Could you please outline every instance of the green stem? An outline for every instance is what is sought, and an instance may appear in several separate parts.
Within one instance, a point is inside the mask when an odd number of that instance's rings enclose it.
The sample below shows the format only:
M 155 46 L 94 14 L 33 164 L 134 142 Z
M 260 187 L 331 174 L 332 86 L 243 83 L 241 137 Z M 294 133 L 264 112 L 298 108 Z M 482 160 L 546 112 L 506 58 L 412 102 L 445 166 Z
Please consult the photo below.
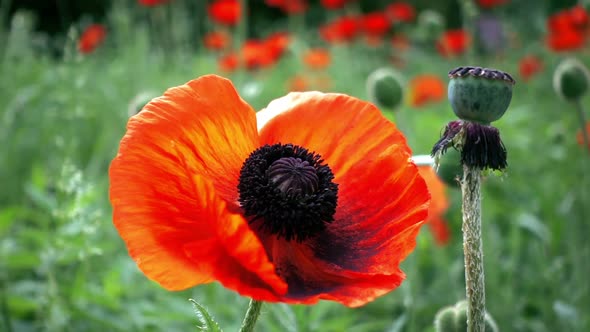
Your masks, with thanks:
M 585 148 L 590 154 L 590 135 L 587 130 L 587 125 L 586 127 L 587 121 L 585 115 L 583 106 L 581 102 L 580 98 L 579 98 L 574 102 L 580 123 L 584 146 L 584 150 Z
M 485 291 L 483 257 L 481 222 L 481 169 L 470 167 L 464 165 L 464 173 L 461 185 L 463 200 L 463 224 L 462 224 L 465 265 L 466 290 L 468 309 L 468 332 L 483 332 L 485 328 Z
M 261 307 L 263 302 L 251 299 L 250 302 L 241 327 L 239 331 L 242 332 L 250 332 L 254 331 L 254 327 L 256 323 L 258 317 L 260 313 Z

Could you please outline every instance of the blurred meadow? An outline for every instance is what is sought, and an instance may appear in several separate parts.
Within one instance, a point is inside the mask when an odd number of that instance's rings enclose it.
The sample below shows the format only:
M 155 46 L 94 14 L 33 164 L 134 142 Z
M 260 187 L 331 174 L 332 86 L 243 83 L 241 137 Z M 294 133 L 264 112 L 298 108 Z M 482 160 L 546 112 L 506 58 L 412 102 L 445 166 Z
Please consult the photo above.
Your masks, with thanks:
M 501 69 L 517 79 L 510 108 L 497 123 L 508 151 L 508 169 L 504 175 L 487 177 L 484 184 L 483 227 L 487 308 L 502 331 L 590 331 L 590 146 L 584 147 L 580 130 L 583 124 L 574 105 L 559 98 L 553 87 L 553 73 L 560 60 L 571 56 L 590 66 L 590 1 L 465 0 L 415 1 L 365 0 L 331 1 L 126 0 L 89 2 L 86 7 L 71 1 L 50 2 L 57 8 L 35 8 L 34 1 L 0 0 L 0 283 L 0 331 L 197 331 L 197 318 L 188 299 L 194 299 L 206 307 L 225 331 L 238 330 L 249 300 L 215 283 L 178 292 L 168 292 L 141 274 L 113 226 L 108 195 L 108 165 L 116 153 L 128 119 L 153 97 L 203 74 L 215 73 L 231 79 L 244 99 L 257 110 L 290 91 L 316 90 L 345 93 L 368 101 L 367 78 L 376 68 L 393 68 L 403 83 L 403 103 L 394 109 L 380 108 L 404 132 L 415 155 L 429 153 L 447 122 L 455 118 L 447 100 L 448 70 L 465 64 Z M 443 239 L 427 225 L 421 231 L 415 251 L 401 264 L 408 277 L 398 289 L 361 308 L 352 309 L 325 300 L 314 306 L 264 304 L 256 331 L 433 331 L 436 312 L 465 298 L 461 226 L 461 192 L 451 183 L 444 189 L 448 205 L 441 213 Z M 590 118 L 590 96 L 580 102 Z

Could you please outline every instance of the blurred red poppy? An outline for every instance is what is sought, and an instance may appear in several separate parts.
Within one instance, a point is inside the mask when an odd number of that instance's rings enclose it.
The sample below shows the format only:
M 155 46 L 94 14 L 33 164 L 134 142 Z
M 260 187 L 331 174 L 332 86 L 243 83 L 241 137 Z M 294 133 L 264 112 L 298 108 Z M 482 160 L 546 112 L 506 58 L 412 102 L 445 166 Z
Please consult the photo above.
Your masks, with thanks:
M 437 41 L 436 46 L 439 53 L 444 57 L 452 57 L 462 55 L 466 51 L 469 46 L 471 40 L 469 34 L 465 31 L 461 29 L 457 29 L 455 30 L 449 30 L 443 33 Z
M 552 50 L 558 52 L 576 50 L 582 48 L 586 43 L 589 33 L 590 21 L 588 12 L 580 5 L 567 9 L 565 9 L 550 16 L 547 21 L 548 35 L 546 41 L 548 47 Z
M 292 77 L 288 80 L 288 88 L 287 88 L 289 92 L 301 92 L 306 91 L 310 89 L 310 85 L 308 77 L 299 74 Z
M 351 307 L 361 306 L 397 288 L 405 277 L 399 266 L 416 245 L 415 239 L 427 215 L 430 198 L 426 184 L 411 160 L 411 152 L 402 133 L 372 104 L 346 95 L 315 92 L 293 93 L 274 101 L 258 113 L 241 98 L 230 81 L 214 75 L 208 75 L 168 90 L 163 96 L 154 99 L 129 121 L 117 155 L 110 165 L 110 200 L 113 207 L 113 221 L 131 256 L 145 275 L 169 290 L 179 290 L 215 281 L 230 289 L 259 301 L 312 304 L 321 299 L 335 301 Z
M 391 4 L 386 7 L 385 12 L 387 16 L 392 22 L 397 23 L 404 22 L 408 23 L 414 21 L 416 14 L 415 10 L 413 6 L 406 2 L 396 2 Z
M 274 32 L 265 38 L 264 42 L 265 46 L 268 50 L 272 57 L 275 61 L 279 59 L 285 52 L 288 48 L 291 41 L 291 36 L 286 32 Z
M 329 9 L 340 9 L 344 7 L 348 1 L 349 0 L 321 0 L 321 4 L 324 8 Z
M 326 41 L 330 43 L 335 43 L 350 42 L 357 36 L 360 26 L 357 18 L 352 16 L 341 16 L 341 17 L 320 27 L 320 34 L 322 38 Z
M 98 24 L 92 24 L 85 29 L 82 33 L 78 41 L 78 49 L 80 53 L 87 54 L 92 53 L 97 47 L 101 45 L 106 37 L 107 33 L 105 26 Z
M 485 8 L 487 9 L 496 7 L 502 5 L 503 5 L 509 2 L 509 0 L 479 0 L 477 1 L 480 7 Z
M 527 81 L 538 73 L 543 70 L 543 64 L 541 60 L 537 57 L 533 55 L 526 55 L 520 60 L 519 65 L 519 69 L 520 75 L 524 81 Z
M 236 25 L 240 21 L 242 13 L 242 9 L 239 0 L 216 0 L 208 5 L 208 12 L 209 16 L 213 21 L 223 25 L 232 26 Z
M 265 0 L 265 2 L 268 6 L 275 7 L 281 9 L 284 13 L 291 14 L 301 14 L 305 12 L 308 8 L 308 4 L 307 0 Z
M 236 53 L 228 53 L 218 58 L 218 66 L 220 70 L 227 73 L 232 72 L 236 70 L 240 67 L 240 58 L 238 54 Z
M 409 96 L 408 100 L 410 105 L 416 107 L 422 106 L 428 103 L 442 101 L 446 95 L 446 85 L 444 81 L 437 76 L 428 74 L 424 74 L 414 77 L 409 83 Z
M 408 37 L 402 34 L 398 33 L 398 34 L 393 35 L 390 40 L 392 48 L 397 51 L 407 51 L 411 46 L 411 42 Z
M 363 31 L 367 36 L 381 38 L 389 31 L 391 24 L 384 13 L 378 12 L 372 12 L 364 15 L 359 18 L 360 25 Z
M 585 145 L 584 144 L 584 139 L 583 134 L 581 129 L 579 129 L 576 135 L 576 139 L 578 144 L 581 146 Z M 589 133 L 590 133 L 590 122 L 589 120 L 586 124 L 586 132 Z M 588 145 L 588 149 L 590 150 L 590 145 Z
M 217 51 L 227 49 L 231 42 L 231 36 L 227 32 L 221 31 L 214 31 L 206 33 L 203 37 L 203 43 L 207 49 L 213 50 Z
M 444 245 L 448 243 L 451 237 L 451 233 L 444 216 L 450 204 L 447 195 L 447 189 L 445 184 L 436 173 L 431 166 L 420 166 L 419 169 L 420 175 L 424 178 L 431 196 L 431 201 L 428 212 L 427 224 L 428 224 L 435 240 L 438 245 Z
M 138 2 L 139 4 L 147 7 L 151 7 L 161 5 L 166 3 L 170 1 L 168 0 L 138 0 Z
M 326 49 L 322 48 L 315 48 L 307 51 L 303 54 L 303 61 L 307 67 L 316 70 L 321 70 L 326 69 L 330 65 L 331 61 L 331 56 L 330 52 Z

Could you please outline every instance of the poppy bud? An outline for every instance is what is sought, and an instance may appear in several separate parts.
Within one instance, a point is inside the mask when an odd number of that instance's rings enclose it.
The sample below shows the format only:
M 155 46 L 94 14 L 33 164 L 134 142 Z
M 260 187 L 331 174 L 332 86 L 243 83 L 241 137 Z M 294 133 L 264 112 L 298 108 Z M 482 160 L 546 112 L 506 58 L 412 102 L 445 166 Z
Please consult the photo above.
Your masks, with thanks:
M 436 314 L 435 321 L 435 332 L 460 332 L 467 331 L 467 305 L 466 301 L 461 301 L 453 306 L 449 306 L 442 309 Z M 486 312 L 484 321 L 485 327 L 484 332 L 498 332 L 498 326 L 490 315 Z
M 369 100 L 381 108 L 386 108 L 392 110 L 396 109 L 401 104 L 403 96 L 403 85 L 401 75 L 396 71 L 392 69 L 383 67 L 376 70 L 369 75 L 366 83 L 367 93 Z
M 557 67 L 554 73 L 553 80 L 554 89 L 564 100 L 573 101 L 579 99 L 588 91 L 589 79 L 590 76 L 587 68 L 579 61 L 573 58 L 569 58 L 562 61 Z
M 478 67 L 459 67 L 449 73 L 450 81 L 448 88 L 448 97 L 454 112 L 460 119 L 479 123 L 488 124 L 501 118 L 509 106 L 512 96 L 512 89 L 515 82 L 511 76 L 498 70 Z
M 440 177 L 447 185 L 456 188 L 460 186 L 458 180 L 463 175 L 463 169 L 461 163 L 461 157 L 460 152 L 455 149 L 451 149 L 446 152 L 444 156 L 440 158 L 439 167 L 437 173 Z

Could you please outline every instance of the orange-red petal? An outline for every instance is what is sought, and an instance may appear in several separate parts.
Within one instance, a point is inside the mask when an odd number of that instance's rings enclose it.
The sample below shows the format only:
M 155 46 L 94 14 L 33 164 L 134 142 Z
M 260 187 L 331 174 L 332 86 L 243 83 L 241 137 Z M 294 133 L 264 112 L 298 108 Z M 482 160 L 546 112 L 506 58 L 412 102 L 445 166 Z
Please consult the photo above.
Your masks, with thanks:
M 285 284 L 274 272 L 274 266 L 268 259 L 263 247 L 242 216 L 237 213 L 237 180 L 242 162 L 258 143 L 254 111 L 237 94 L 232 84 L 227 80 L 210 74 L 192 81 L 182 86 L 170 89 L 163 96 L 148 103 L 140 113 L 130 119 L 118 153 L 110 168 L 110 197 L 113 208 L 113 222 L 127 246 L 131 256 L 146 275 L 168 289 L 177 290 L 216 280 L 238 292 L 266 300 L 276 299 L 276 295 L 285 292 Z
M 427 222 L 437 244 L 442 245 L 447 244 L 450 239 L 450 231 L 443 217 L 450 204 L 447 196 L 445 183 L 442 181 L 431 166 L 420 166 L 419 169 L 420 174 L 426 182 L 431 196 L 431 201 L 428 212 Z
M 257 114 L 261 144 L 290 143 L 302 146 L 321 155 L 335 175 L 335 183 L 339 184 L 338 205 L 335 219 L 320 236 L 300 244 L 273 239 L 262 239 L 273 262 L 289 285 L 288 299 L 311 304 L 319 299 L 329 299 L 351 306 L 359 306 L 397 287 L 402 281 L 404 276 L 398 265 L 411 251 L 415 245 L 415 238 L 426 217 L 429 195 L 424 180 L 420 177 L 416 166 L 410 162 L 411 152 L 404 137 L 394 124 L 385 119 L 374 105 L 345 95 L 314 92 L 293 93 L 274 101 L 264 110 Z

